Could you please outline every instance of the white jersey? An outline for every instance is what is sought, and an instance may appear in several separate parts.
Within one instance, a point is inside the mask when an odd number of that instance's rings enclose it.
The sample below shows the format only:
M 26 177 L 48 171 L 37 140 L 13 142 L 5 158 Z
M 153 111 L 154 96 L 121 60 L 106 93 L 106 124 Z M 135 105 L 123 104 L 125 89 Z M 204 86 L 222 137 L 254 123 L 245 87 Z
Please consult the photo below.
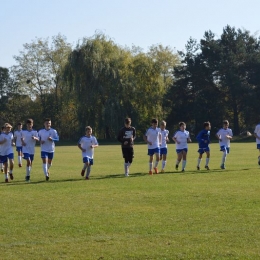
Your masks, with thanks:
M 167 148 L 167 143 L 169 132 L 168 130 L 164 129 L 165 130 L 160 129 L 160 131 L 162 138 L 161 147 L 159 148 Z
M 4 149 L 3 144 L 1 144 L 0 147 L 0 156 L 4 156 L 4 153 L 2 152 L 4 151 L 3 147 Z M 3 133 L 0 133 L 0 141 L 3 141 L 5 138 Z
M 180 130 L 176 131 L 173 137 L 176 138 L 177 142 L 176 143 L 176 149 L 187 149 L 188 147 L 188 142 L 187 144 L 189 137 L 190 139 L 189 131 L 185 130 L 183 131 Z
M 47 130 L 45 129 L 41 129 L 38 133 L 40 143 L 41 141 L 44 141 L 43 145 L 42 142 L 41 144 L 41 150 L 42 152 L 46 152 L 51 153 L 55 151 L 55 145 L 54 141 L 59 141 L 59 137 L 56 130 L 52 128 L 51 128 Z M 52 141 L 47 138 L 51 137 L 53 139 Z
M 80 144 L 82 149 L 85 149 L 85 151 L 82 151 L 82 158 L 87 157 L 91 159 L 93 159 L 94 155 L 94 149 L 90 147 L 92 146 L 90 145 L 98 145 L 98 143 L 96 137 L 91 135 L 90 137 L 85 136 L 81 137 L 79 141 L 78 140 L 78 144 Z
M 31 155 L 33 155 L 35 152 L 35 148 L 36 140 L 32 139 L 32 137 L 37 137 L 38 139 L 38 132 L 35 130 L 30 130 L 32 131 L 27 130 L 23 130 L 22 132 L 22 136 L 25 144 L 27 145 L 23 146 L 23 153 L 27 153 Z
M 6 142 L 2 144 L 2 152 L 3 154 L 1 155 L 8 155 L 13 153 L 13 146 L 12 148 L 13 141 L 13 133 L 11 132 L 7 133 L 2 133 L 3 137 L 7 140 Z
M 229 139 L 225 136 L 228 136 L 226 135 L 233 136 L 232 130 L 229 128 L 225 129 L 221 128 L 217 133 L 217 134 L 221 140 L 221 142 L 219 139 L 219 145 L 222 146 L 230 147 L 230 139 Z
M 159 148 L 160 146 L 159 141 L 159 137 L 161 134 L 160 128 L 155 128 L 155 129 L 151 127 L 149 128 L 148 128 L 145 134 L 146 138 L 147 136 L 147 141 L 151 142 L 153 144 L 148 144 L 148 149 L 152 149 Z
M 259 138 L 260 136 L 260 124 L 256 125 L 254 132 Z M 260 144 L 260 141 L 257 137 L 256 139 L 256 143 L 259 144 Z
M 22 147 L 22 144 L 21 140 L 22 136 L 22 130 L 16 130 L 14 133 L 14 138 L 16 141 L 15 140 L 16 146 L 17 147 Z

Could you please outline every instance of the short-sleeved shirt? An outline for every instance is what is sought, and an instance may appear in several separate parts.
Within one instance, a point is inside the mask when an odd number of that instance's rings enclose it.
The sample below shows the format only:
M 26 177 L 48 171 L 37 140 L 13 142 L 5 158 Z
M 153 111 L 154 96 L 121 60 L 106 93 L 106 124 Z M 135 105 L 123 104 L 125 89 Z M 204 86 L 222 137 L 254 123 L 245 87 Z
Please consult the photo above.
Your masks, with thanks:
M 147 136 L 147 141 L 151 142 L 153 144 L 148 144 L 148 149 L 153 149 L 158 148 L 160 147 L 159 142 L 159 137 L 161 133 L 160 128 L 158 128 L 156 127 L 155 129 L 151 127 L 149 128 L 148 128 L 145 134 L 146 138 Z
M 8 155 L 13 153 L 13 146 L 12 148 L 13 140 L 13 133 L 11 132 L 7 133 L 2 133 L 4 139 L 5 138 L 7 140 L 6 142 L 2 144 L 2 152 L 3 154 L 1 155 Z
M 15 140 L 16 146 L 17 147 L 21 147 L 22 145 L 21 139 L 22 137 L 22 131 L 24 130 L 16 130 L 14 133 L 14 138 L 16 141 Z
M 177 139 L 178 142 L 180 142 L 179 145 L 176 141 L 176 147 L 177 151 L 179 149 L 183 149 L 188 148 L 187 140 L 190 138 L 189 131 L 185 130 L 183 131 L 180 130 L 176 131 L 173 137 Z
M 27 145 L 23 146 L 23 153 L 27 153 L 31 155 L 35 153 L 35 148 L 36 140 L 32 139 L 33 136 L 38 138 L 38 132 L 35 130 L 27 131 L 29 130 L 23 130 L 22 134 L 23 140 L 24 138 L 24 143 Z
M 230 147 L 230 139 L 229 139 L 225 136 L 228 136 L 226 135 L 233 136 L 232 130 L 229 128 L 226 129 L 222 128 L 217 132 L 217 134 L 221 140 L 221 142 L 219 139 L 219 145 L 221 146 Z
M 167 140 L 169 133 L 170 132 L 166 129 L 162 130 L 163 129 L 160 129 L 162 141 L 161 142 L 161 148 L 167 148 Z
M 55 151 L 55 145 L 54 140 L 57 141 L 59 140 L 59 137 L 56 130 L 52 128 L 48 129 L 42 129 L 38 132 L 39 140 L 42 141 L 46 141 L 42 144 L 41 145 L 41 152 L 46 152 L 51 153 Z M 47 138 L 51 137 L 53 140 L 51 141 Z
M 260 136 L 260 124 L 256 125 L 254 132 L 259 138 Z M 257 137 L 256 139 L 256 143 L 259 144 L 260 144 L 260 141 Z
M 84 136 L 79 139 L 78 144 L 80 144 L 82 149 L 84 149 L 87 151 L 82 152 L 82 158 L 87 157 L 91 159 L 95 158 L 94 157 L 94 149 L 90 147 L 92 146 L 90 145 L 98 145 L 98 143 L 96 137 L 91 135 L 90 137 Z

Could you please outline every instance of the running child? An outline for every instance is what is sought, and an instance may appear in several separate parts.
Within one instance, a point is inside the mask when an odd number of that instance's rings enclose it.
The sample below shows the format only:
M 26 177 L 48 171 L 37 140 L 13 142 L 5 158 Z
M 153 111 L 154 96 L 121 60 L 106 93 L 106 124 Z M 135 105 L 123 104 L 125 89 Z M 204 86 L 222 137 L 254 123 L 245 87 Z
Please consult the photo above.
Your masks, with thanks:
M 81 137 L 79 141 L 78 142 L 78 147 L 82 152 L 83 163 L 83 167 L 81 172 L 81 176 L 85 177 L 85 173 L 86 171 L 86 175 L 85 179 L 88 180 L 90 175 L 92 165 L 94 164 L 94 148 L 98 147 L 98 143 L 96 137 L 92 135 L 92 128 L 89 126 L 88 125 L 85 129 L 85 136 Z
M 178 170 L 179 165 L 182 159 L 182 172 L 186 171 L 185 170 L 187 157 L 188 147 L 188 142 L 191 142 L 189 131 L 186 130 L 186 125 L 184 122 L 180 122 L 179 125 L 180 129 L 177 131 L 175 133 L 173 137 L 174 138 L 172 138 L 176 145 L 177 160 L 176 161 L 175 169 Z
M 204 122 L 203 127 L 204 125 L 204 129 L 201 131 L 199 133 L 196 138 L 198 142 L 199 148 L 198 152 L 199 154 L 197 166 L 197 170 L 200 170 L 200 164 L 202 159 L 202 155 L 204 154 L 205 151 L 207 157 L 206 158 L 205 169 L 209 170 L 209 166 L 208 166 L 210 158 L 210 150 L 209 146 L 210 142 L 210 132 L 211 126 L 210 122 Z
M 224 120 L 223 123 L 223 128 L 219 129 L 219 130 L 216 134 L 217 139 L 219 140 L 220 150 L 221 151 L 223 152 L 222 161 L 221 159 L 221 164 L 220 168 L 223 169 L 225 169 L 225 165 L 227 154 L 229 154 L 230 150 L 230 140 L 232 139 L 233 135 L 232 131 L 229 127 L 229 123 L 228 120 Z

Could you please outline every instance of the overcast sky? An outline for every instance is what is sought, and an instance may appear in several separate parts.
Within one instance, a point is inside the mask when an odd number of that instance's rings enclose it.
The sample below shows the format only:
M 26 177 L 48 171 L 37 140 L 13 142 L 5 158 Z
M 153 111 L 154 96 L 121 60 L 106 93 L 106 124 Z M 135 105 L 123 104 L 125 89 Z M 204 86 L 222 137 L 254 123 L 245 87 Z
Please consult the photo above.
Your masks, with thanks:
M 162 44 L 176 50 L 183 50 L 189 38 L 201 39 L 205 31 L 210 30 L 219 36 L 226 25 L 248 30 L 259 37 L 260 23 L 259 19 L 260 0 L 220 0 L 216 1 L 206 0 L 94 0 L 0 0 L 0 66 L 7 68 L 15 64 L 13 56 L 18 55 L 20 50 L 23 50 L 23 44 L 29 43 L 36 38 L 44 38 L 51 37 L 60 33 L 67 37 L 67 41 L 75 46 L 78 41 L 84 37 L 92 37 L 96 31 L 102 32 L 114 40 L 118 45 L 130 47 L 134 45 L 141 47 L 145 51 L 154 44 Z

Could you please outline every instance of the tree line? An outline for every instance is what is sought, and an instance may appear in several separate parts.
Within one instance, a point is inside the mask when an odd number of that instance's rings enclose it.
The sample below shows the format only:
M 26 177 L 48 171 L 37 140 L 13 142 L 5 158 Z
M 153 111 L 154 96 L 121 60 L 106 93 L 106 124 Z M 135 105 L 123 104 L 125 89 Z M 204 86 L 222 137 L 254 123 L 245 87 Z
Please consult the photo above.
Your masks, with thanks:
M 89 38 L 82 38 L 74 48 L 67 40 L 65 36 L 58 35 L 51 38 L 34 40 L 30 43 L 23 45 L 23 50 L 15 57 L 15 65 L 10 68 L 0 68 L 0 123 L 9 122 L 14 125 L 19 121 L 25 121 L 28 117 L 33 118 L 37 128 L 42 128 L 43 117 L 50 117 L 63 140 L 74 140 L 84 133 L 85 125 L 91 125 L 94 133 L 99 139 L 115 139 L 125 117 L 131 117 L 138 136 L 142 136 L 145 130 L 149 126 L 151 118 L 156 118 L 167 121 L 167 128 L 173 131 L 177 129 L 178 121 L 185 121 L 190 131 L 195 133 L 200 130 L 204 121 L 210 121 L 213 126 L 220 127 L 223 119 L 228 119 L 235 134 L 239 134 L 242 130 L 251 130 L 260 118 L 260 43 L 259 38 L 245 30 L 237 29 L 228 25 L 224 29 L 219 39 L 212 31 L 206 31 L 202 39 L 198 42 L 190 37 L 185 47 L 185 51 L 174 52 L 169 46 L 153 45 L 145 52 L 137 46 L 127 47 L 120 46 L 107 36 L 103 34 L 97 34 Z

